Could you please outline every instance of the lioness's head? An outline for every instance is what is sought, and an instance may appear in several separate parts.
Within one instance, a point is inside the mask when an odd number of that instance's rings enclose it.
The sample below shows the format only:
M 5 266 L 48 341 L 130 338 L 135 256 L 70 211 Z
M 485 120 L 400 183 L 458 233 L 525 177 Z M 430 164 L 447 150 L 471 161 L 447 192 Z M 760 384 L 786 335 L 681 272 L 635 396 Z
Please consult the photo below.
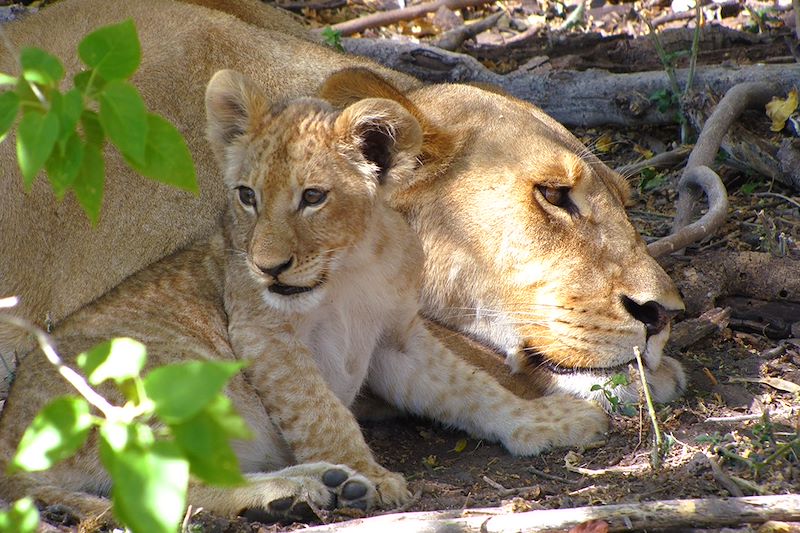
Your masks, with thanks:
M 212 78 L 206 92 L 209 141 L 223 171 L 225 185 L 230 190 L 227 220 L 231 248 L 243 253 L 253 277 L 264 286 L 263 299 L 273 308 L 287 312 L 307 310 L 321 302 L 328 286 L 341 268 L 367 256 L 372 243 L 364 242 L 371 223 L 383 208 L 383 197 L 412 174 L 422 139 L 421 129 L 416 120 L 399 103 L 377 98 L 361 100 L 341 111 L 334 110 L 326 101 L 308 98 L 271 105 L 259 89 L 237 72 L 223 69 Z
M 603 400 L 589 389 L 625 368 L 634 358 L 634 346 L 641 350 L 658 401 L 669 400 L 682 390 L 685 380 L 679 363 L 661 354 L 669 333 L 671 315 L 684 307 L 672 281 L 648 254 L 644 243 L 625 214 L 630 189 L 624 179 L 595 158 L 572 134 L 534 106 L 504 95 L 471 86 L 429 86 L 405 95 L 394 92 L 369 72 L 350 70 L 333 76 L 322 91 L 324 96 L 340 104 L 374 94 L 395 98 L 407 106 L 422 124 L 425 137 L 421 167 L 410 186 L 395 193 L 392 203 L 403 213 L 420 236 L 426 253 L 423 289 L 423 310 L 434 321 L 465 333 L 504 355 L 512 370 L 533 373 L 552 390 L 558 389 Z M 635 399 L 635 389 L 616 391 L 623 399 Z

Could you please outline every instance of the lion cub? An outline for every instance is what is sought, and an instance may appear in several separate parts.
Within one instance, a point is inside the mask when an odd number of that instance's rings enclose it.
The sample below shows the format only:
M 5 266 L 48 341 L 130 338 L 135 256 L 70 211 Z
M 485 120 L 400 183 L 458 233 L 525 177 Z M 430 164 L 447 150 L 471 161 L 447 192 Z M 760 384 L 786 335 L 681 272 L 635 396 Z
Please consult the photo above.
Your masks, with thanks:
M 188 502 L 225 515 L 249 512 L 272 519 L 300 518 L 313 507 L 395 505 L 410 497 L 403 477 L 380 466 L 374 459 L 349 408 L 364 384 L 395 406 L 467 430 L 476 437 L 500 440 L 514 454 L 536 454 L 545 446 L 584 443 L 606 428 L 604 412 L 573 398 L 521 400 L 444 348 L 425 328 L 417 313 L 422 250 L 412 229 L 382 202 L 393 186 L 411 178 L 422 141 L 420 125 L 398 102 L 366 98 L 338 112 L 321 100 L 307 99 L 272 105 L 247 79 L 232 71 L 217 72 L 206 92 L 209 140 L 222 169 L 229 200 L 221 230 L 208 241 L 194 245 L 134 275 L 109 294 L 63 321 L 54 334 L 66 360 L 109 336 L 130 336 L 147 344 L 152 366 L 188 359 L 247 359 L 251 364 L 230 382 L 227 393 L 256 436 L 253 440 L 232 443 L 249 484 L 224 490 L 192 483 Z M 13 476 L 0 483 L 0 497 L 12 500 L 28 493 L 41 502 L 66 504 L 82 517 L 104 511 L 110 482 L 94 453 L 87 450 L 46 472 Z M 39 353 L 25 357 L 0 422 L 0 471 L 10 460 L 24 429 L 44 403 L 68 388 Z

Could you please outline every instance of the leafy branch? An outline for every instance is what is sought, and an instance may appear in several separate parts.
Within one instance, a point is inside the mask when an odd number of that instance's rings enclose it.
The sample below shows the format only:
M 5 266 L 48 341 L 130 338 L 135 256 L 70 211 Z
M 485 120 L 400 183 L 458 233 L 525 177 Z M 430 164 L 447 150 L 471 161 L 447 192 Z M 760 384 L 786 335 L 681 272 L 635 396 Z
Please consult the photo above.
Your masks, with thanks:
M 196 175 L 188 147 L 178 130 L 162 117 L 148 111 L 138 91 L 128 80 L 138 68 L 141 58 L 140 45 L 133 20 L 128 20 L 118 24 L 100 28 L 86 36 L 78 45 L 78 55 L 87 68 L 73 76 L 74 87 L 62 93 L 59 87 L 65 76 L 65 70 L 59 59 L 38 48 L 26 47 L 20 51 L 18 64 L 21 72 L 18 76 L 0 72 L 0 87 L 8 87 L 0 95 L 0 143 L 6 138 L 13 126 L 17 124 L 16 151 L 25 187 L 29 189 L 37 175 L 44 169 L 56 197 L 60 199 L 71 189 L 92 223 L 98 222 L 102 201 L 105 171 L 103 153 L 106 137 L 117 148 L 129 166 L 143 175 L 192 192 L 197 192 Z

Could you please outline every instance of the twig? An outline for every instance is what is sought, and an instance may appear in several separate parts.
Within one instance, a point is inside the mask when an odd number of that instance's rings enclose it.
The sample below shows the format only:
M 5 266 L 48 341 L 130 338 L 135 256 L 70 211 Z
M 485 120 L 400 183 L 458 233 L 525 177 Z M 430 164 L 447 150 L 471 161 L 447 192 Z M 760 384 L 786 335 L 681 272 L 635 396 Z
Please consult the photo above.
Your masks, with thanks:
M 799 208 L 800 208 L 800 202 L 793 199 L 784 195 L 778 193 L 768 192 L 763 192 L 759 193 L 755 193 L 755 197 L 773 197 L 781 199 Z
M 575 484 L 581 482 L 578 480 L 573 480 L 547 473 L 529 465 L 526 469 L 536 475 L 543 478 L 564 483 L 570 483 Z
M 0 321 L 5 322 L 28 332 L 34 336 L 40 348 L 50 363 L 54 365 L 59 373 L 63 377 L 92 405 L 102 412 L 107 419 L 118 420 L 119 416 L 115 415 L 123 409 L 114 406 L 92 389 L 82 376 L 64 364 L 54 348 L 51 336 L 27 321 L 18 317 L 12 316 L 0 315 Z
M 483 32 L 495 26 L 500 18 L 505 14 L 502 10 L 474 23 L 462 25 L 446 32 L 436 41 L 432 44 L 445 50 L 453 51 L 457 49 L 468 39 L 470 39 Z
M 688 145 L 682 145 L 672 150 L 663 152 L 645 160 L 625 165 L 615 170 L 624 176 L 631 176 L 636 174 L 649 167 L 656 168 L 669 168 L 677 166 L 685 162 L 691 152 L 692 147 Z
M 333 29 L 339 32 L 343 36 L 348 36 L 370 28 L 386 26 L 400 21 L 413 19 L 437 10 L 442 7 L 446 7 L 452 10 L 489 3 L 485 0 L 437 0 L 435 1 L 394 10 L 376 13 L 355 19 L 332 25 Z
M 745 496 L 741 490 L 735 483 L 722 469 L 714 457 L 706 454 L 707 459 L 711 467 L 712 473 L 716 481 L 725 488 L 731 496 L 740 497 Z
M 736 423 L 746 421 L 754 420 L 763 418 L 761 414 L 748 414 L 744 415 L 729 416 L 719 417 L 709 417 L 705 419 L 705 422 L 722 423 Z
M 488 476 L 483 475 L 485 476 L 482 476 L 483 481 L 495 489 L 500 491 L 504 491 L 508 490 L 507 488 L 502 485 L 488 477 Z

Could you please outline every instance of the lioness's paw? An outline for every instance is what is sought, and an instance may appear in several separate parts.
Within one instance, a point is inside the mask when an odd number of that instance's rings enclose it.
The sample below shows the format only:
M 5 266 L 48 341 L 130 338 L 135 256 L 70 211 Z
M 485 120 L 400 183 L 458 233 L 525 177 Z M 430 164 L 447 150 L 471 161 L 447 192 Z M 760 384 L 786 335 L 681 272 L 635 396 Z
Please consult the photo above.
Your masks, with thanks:
M 569 396 L 547 396 L 526 403 L 524 411 L 510 421 L 511 425 L 507 435 L 500 441 L 512 454 L 521 456 L 537 454 L 551 447 L 588 445 L 599 440 L 608 428 L 608 417 L 601 407 L 591 402 Z
M 652 372 L 647 372 L 647 379 L 654 401 L 660 403 L 668 402 L 678 397 L 684 390 L 686 386 L 686 376 L 683 367 L 680 362 L 671 357 L 664 356 L 656 370 Z
M 318 518 L 315 509 L 354 508 L 366 511 L 377 502 L 377 492 L 372 482 L 345 465 L 334 465 L 326 463 L 310 463 L 290 467 L 266 476 L 255 483 L 255 488 L 263 490 L 263 495 L 267 501 L 263 504 L 246 508 L 239 514 L 249 520 L 263 522 L 309 521 Z

